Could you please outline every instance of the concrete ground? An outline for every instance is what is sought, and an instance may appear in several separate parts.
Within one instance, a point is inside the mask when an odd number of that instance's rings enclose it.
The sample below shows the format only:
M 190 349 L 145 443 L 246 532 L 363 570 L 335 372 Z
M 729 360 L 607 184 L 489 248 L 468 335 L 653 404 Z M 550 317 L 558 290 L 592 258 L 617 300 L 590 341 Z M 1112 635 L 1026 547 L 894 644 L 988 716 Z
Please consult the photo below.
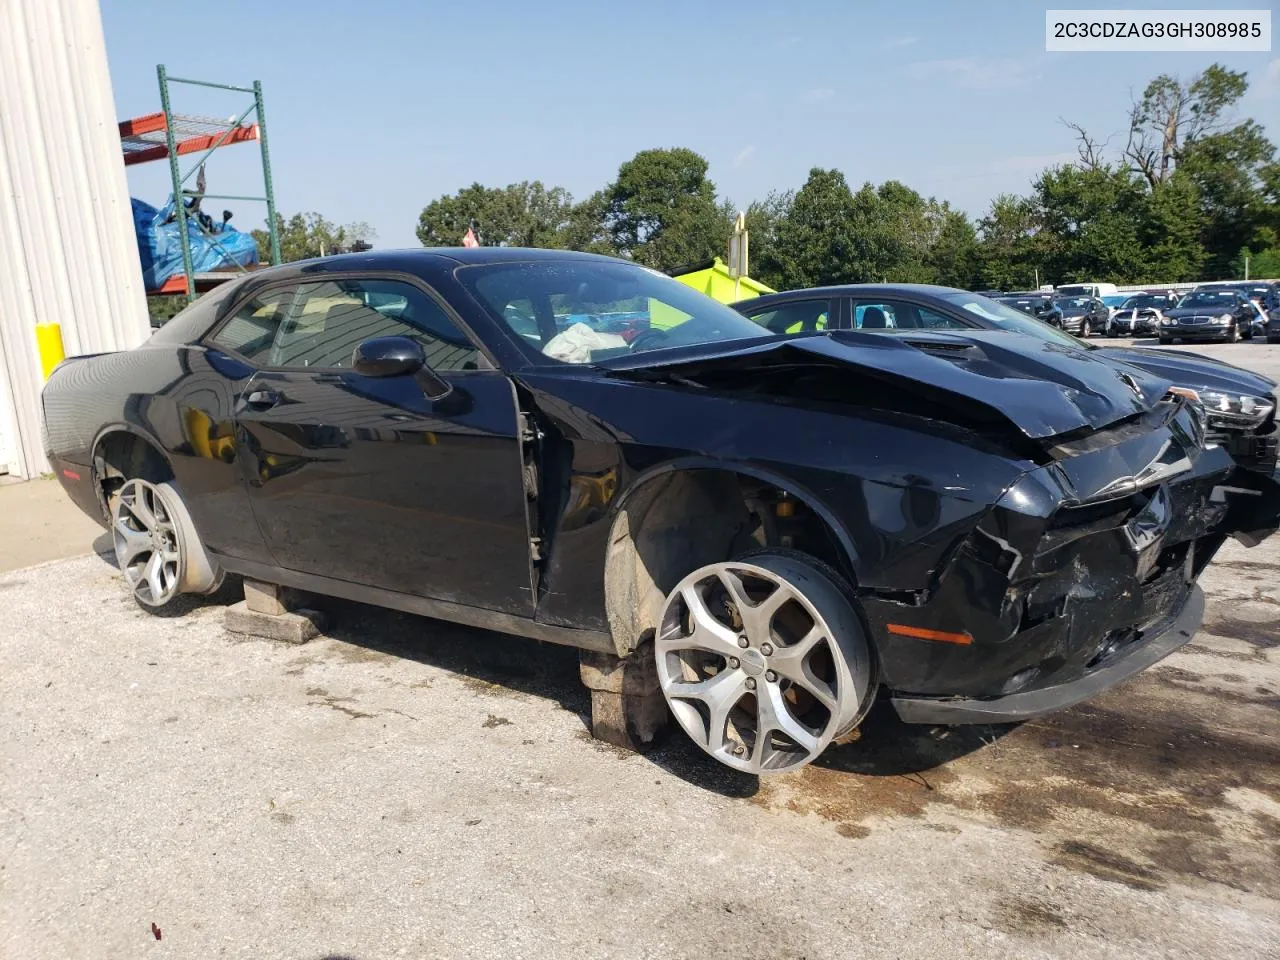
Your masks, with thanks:
M 55 479 L 40 479 L 23 482 L 5 477 L 0 482 L 0 572 L 18 569 L 50 560 L 75 556 L 85 553 L 89 543 L 102 532 L 102 528 L 70 503 Z
M 1049 958 L 1280 958 L 1280 537 L 1250 551 L 1230 543 L 1202 578 L 1210 599 L 1204 628 L 1191 645 L 1122 687 L 1062 714 L 1014 727 L 910 729 L 877 710 L 858 741 L 834 748 L 802 773 L 760 780 L 718 768 L 677 733 L 645 756 L 623 753 L 591 739 L 573 651 L 337 601 L 330 635 L 299 648 L 234 637 L 221 629 L 223 596 L 190 603 L 180 615 L 150 616 L 126 595 L 95 526 L 80 543 L 105 551 L 0 574 L 0 956 L 14 959 L 95 957 L 420 957 Z M 9 512 L 0 499 L 0 542 L 9 547 Z

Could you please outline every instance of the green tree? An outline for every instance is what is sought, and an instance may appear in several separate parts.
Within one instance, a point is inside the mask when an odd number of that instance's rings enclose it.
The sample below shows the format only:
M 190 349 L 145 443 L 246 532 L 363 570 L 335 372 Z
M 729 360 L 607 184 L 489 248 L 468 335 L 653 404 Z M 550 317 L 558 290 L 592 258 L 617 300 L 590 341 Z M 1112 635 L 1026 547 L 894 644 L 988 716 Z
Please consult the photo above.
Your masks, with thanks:
M 841 171 L 813 168 L 804 184 L 796 193 L 785 215 L 778 222 L 776 255 L 782 288 L 798 288 L 855 281 L 866 279 L 855 272 L 854 262 L 856 241 L 853 219 L 854 197 Z
M 599 190 L 585 200 L 574 205 L 570 211 L 562 236 L 563 245 L 566 249 L 606 255 L 618 255 L 606 222 L 609 203 L 605 191 Z
M 1123 155 L 1147 180 L 1151 188 L 1167 180 L 1187 147 L 1201 138 L 1222 132 L 1226 123 L 1226 113 L 1247 91 L 1246 73 L 1228 70 L 1219 64 L 1214 64 L 1187 82 L 1166 74 L 1159 75 L 1147 85 L 1142 97 L 1131 106 L 1129 136 Z
M 971 289 L 981 283 L 980 247 L 974 226 L 963 212 L 950 209 L 944 201 L 937 212 L 939 220 L 936 233 L 929 252 L 928 261 L 936 282 L 943 285 Z
M 524 181 L 499 188 L 474 183 L 452 195 L 443 196 L 429 203 L 420 214 L 416 234 L 424 246 L 458 246 L 467 232 L 473 225 L 478 242 L 488 246 L 563 247 L 573 208 L 572 197 L 561 187 L 548 188 L 539 181 Z
M 749 239 L 749 272 L 753 278 L 775 289 L 784 289 L 787 281 L 782 263 L 779 236 L 779 225 L 789 216 L 795 195 L 793 191 L 780 192 L 771 191 L 763 201 L 753 201 L 744 212 Z
M 1201 237 L 1205 219 L 1200 206 L 1199 192 L 1193 180 L 1182 171 L 1175 171 L 1170 178 L 1151 189 L 1145 199 L 1145 209 L 1139 220 L 1139 239 L 1144 248 L 1141 279 L 1157 279 L 1173 282 L 1192 280 L 1200 276 L 1206 253 Z
M 1029 199 L 1010 194 L 1003 194 L 994 198 L 988 211 L 979 221 L 978 275 L 980 284 L 985 287 L 1003 290 L 1031 288 L 1035 281 L 1039 247 L 1043 246 L 1043 240 L 1039 237 L 1035 211 Z
M 606 206 L 603 219 L 611 245 L 620 254 L 657 269 L 668 270 L 680 265 L 700 261 L 722 253 L 726 247 L 731 224 L 717 201 L 714 184 L 707 178 L 708 164 L 702 156 L 686 148 L 643 150 L 621 165 L 615 181 L 605 189 Z
M 316 212 L 294 214 L 286 220 L 283 215 L 277 214 L 277 230 L 282 260 L 290 262 L 343 252 L 356 241 L 370 241 L 377 235 L 367 223 L 360 222 L 339 226 Z M 251 231 L 257 245 L 261 262 L 270 263 L 270 246 L 269 233 L 265 228 Z
M 1102 279 L 1122 283 L 1140 280 L 1146 270 L 1139 238 L 1139 222 L 1144 212 L 1145 193 L 1137 180 L 1128 169 L 1113 169 L 1109 165 L 1087 170 L 1067 165 L 1048 169 L 1034 182 L 1032 201 L 1038 228 L 1041 233 L 1041 250 L 1049 279 L 1056 282 Z
M 1181 153 L 1178 171 L 1194 182 L 1198 190 L 1203 217 L 1202 241 L 1208 253 L 1205 269 L 1210 277 L 1229 276 L 1234 253 L 1244 246 L 1261 250 L 1273 236 L 1277 213 L 1276 204 L 1267 196 L 1269 187 L 1263 176 L 1269 174 L 1275 147 L 1265 136 L 1261 127 L 1252 120 L 1247 120 L 1227 130 L 1202 137 L 1186 145 Z

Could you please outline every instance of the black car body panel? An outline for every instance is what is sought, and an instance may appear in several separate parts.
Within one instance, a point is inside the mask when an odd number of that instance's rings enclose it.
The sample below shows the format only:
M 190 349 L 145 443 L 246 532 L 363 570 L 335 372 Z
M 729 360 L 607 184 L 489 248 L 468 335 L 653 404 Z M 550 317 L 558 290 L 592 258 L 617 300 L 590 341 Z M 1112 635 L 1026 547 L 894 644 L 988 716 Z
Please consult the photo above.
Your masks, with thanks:
M 1211 441 L 1227 446 L 1240 466 L 1268 477 L 1275 473 L 1280 452 L 1280 425 L 1277 421 L 1276 383 L 1268 378 L 1218 360 L 1191 353 L 1150 348 L 1105 346 L 1050 334 L 1049 339 L 1060 347 L 1084 350 L 1090 357 L 1107 359 L 1134 375 L 1137 369 L 1181 388 L 1212 396 L 1214 400 L 1250 398 L 1257 400 L 1261 416 L 1240 416 L 1241 411 L 1220 410 L 1213 404 L 1206 405 Z M 956 299 L 981 296 L 937 286 L 909 284 L 869 284 L 823 288 L 822 294 L 833 302 L 875 300 L 892 303 L 913 304 L 945 318 L 957 329 L 968 330 L 980 329 L 1009 332 L 981 312 L 958 308 Z M 813 291 L 781 292 L 734 305 L 748 316 L 761 309 L 775 309 L 793 299 L 807 298 Z M 914 337 L 924 330 L 901 329 L 881 331 L 877 336 Z M 1044 340 L 1044 328 L 1033 325 L 1032 334 Z M 848 312 L 837 308 L 833 315 L 844 318 Z M 1030 300 L 1033 296 L 1027 293 L 1018 299 Z M 1031 313 L 1026 308 L 1014 306 L 1022 313 Z M 1008 305 L 1007 297 L 998 302 Z
M 612 600 L 609 585 L 618 546 L 639 537 L 643 503 L 680 511 L 681 523 L 643 528 L 666 556 L 693 566 L 738 550 L 743 503 L 783 503 L 775 533 L 838 569 L 856 591 L 884 683 L 900 702 L 956 697 L 988 701 L 1080 680 L 1137 649 L 1156 650 L 1188 602 L 1195 578 L 1227 535 L 1274 527 L 1280 501 L 1259 474 L 1252 497 L 1223 494 L 1239 472 L 1227 450 L 1206 445 L 1197 405 L 1168 391 L 1166 377 L 1074 347 L 983 330 L 907 331 L 900 339 L 848 330 L 632 350 L 587 363 L 550 362 L 474 295 L 465 271 L 491 264 L 586 263 L 639 272 L 610 259 L 558 252 L 484 248 L 343 256 L 262 271 L 195 305 L 135 351 L 66 361 L 43 391 L 48 454 L 65 489 L 86 512 L 103 520 L 111 469 L 129 470 L 112 450 L 162 458 L 180 487 L 202 541 L 231 572 L 626 655 L 642 640 L 617 626 L 675 585 L 665 573 L 634 597 Z M 474 359 L 467 367 L 417 376 L 364 376 L 351 369 L 261 367 L 220 346 L 216 336 L 243 305 L 272 290 L 333 278 L 397 278 L 442 305 Z M 963 632 L 964 642 L 932 642 L 921 631 Z

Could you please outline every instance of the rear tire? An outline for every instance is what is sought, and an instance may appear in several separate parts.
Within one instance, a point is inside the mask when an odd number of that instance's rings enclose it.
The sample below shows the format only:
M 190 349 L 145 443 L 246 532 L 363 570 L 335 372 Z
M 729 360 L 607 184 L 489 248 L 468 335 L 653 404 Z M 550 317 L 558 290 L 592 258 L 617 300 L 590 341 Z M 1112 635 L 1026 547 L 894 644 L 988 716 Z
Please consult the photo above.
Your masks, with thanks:
M 168 607 L 183 593 L 211 594 L 221 586 L 225 574 L 202 545 L 177 485 L 173 480 L 154 482 L 140 478 L 131 478 L 120 487 L 111 498 L 111 529 L 118 566 L 138 603 L 146 609 L 159 611 Z

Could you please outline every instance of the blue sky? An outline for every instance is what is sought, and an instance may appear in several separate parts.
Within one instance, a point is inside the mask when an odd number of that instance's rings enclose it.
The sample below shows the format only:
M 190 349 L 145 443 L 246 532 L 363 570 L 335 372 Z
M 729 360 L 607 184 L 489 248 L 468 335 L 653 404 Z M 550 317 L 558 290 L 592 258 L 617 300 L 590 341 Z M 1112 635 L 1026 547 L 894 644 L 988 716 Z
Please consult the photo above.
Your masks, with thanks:
M 505 2 L 227 0 L 192 7 L 169 0 L 104 0 L 102 7 L 116 107 L 121 119 L 160 110 L 154 65 L 163 61 L 172 75 L 234 83 L 263 82 L 277 200 L 282 213 L 316 210 L 339 222 L 366 220 L 376 229 L 378 247 L 414 246 L 416 217 L 426 202 L 475 181 L 494 186 L 531 178 L 566 187 L 580 200 L 613 178 L 619 164 L 644 147 L 687 146 L 707 157 L 716 187 L 741 207 L 772 189 L 797 188 L 813 166 L 838 167 L 854 186 L 894 178 L 978 216 L 996 193 L 1023 190 L 1040 168 L 1073 157 L 1073 141 L 1060 116 L 1120 141 L 1129 95 L 1161 71 L 1190 76 L 1216 60 L 1250 73 L 1251 89 L 1241 111 L 1266 125 L 1273 141 L 1280 138 L 1280 59 L 1272 53 L 1224 54 L 1046 53 L 1043 4 L 1024 2 L 771 2 L 705 3 Z M 223 150 L 207 167 L 210 192 L 258 194 L 257 152 L 247 144 Z M 235 96 L 177 87 L 175 111 L 229 116 L 241 102 Z M 132 194 L 159 204 L 169 191 L 163 162 L 131 168 Z M 251 203 L 235 203 L 236 225 L 248 230 L 263 218 Z M 1223 7 L 1267 6 L 1240 0 Z

